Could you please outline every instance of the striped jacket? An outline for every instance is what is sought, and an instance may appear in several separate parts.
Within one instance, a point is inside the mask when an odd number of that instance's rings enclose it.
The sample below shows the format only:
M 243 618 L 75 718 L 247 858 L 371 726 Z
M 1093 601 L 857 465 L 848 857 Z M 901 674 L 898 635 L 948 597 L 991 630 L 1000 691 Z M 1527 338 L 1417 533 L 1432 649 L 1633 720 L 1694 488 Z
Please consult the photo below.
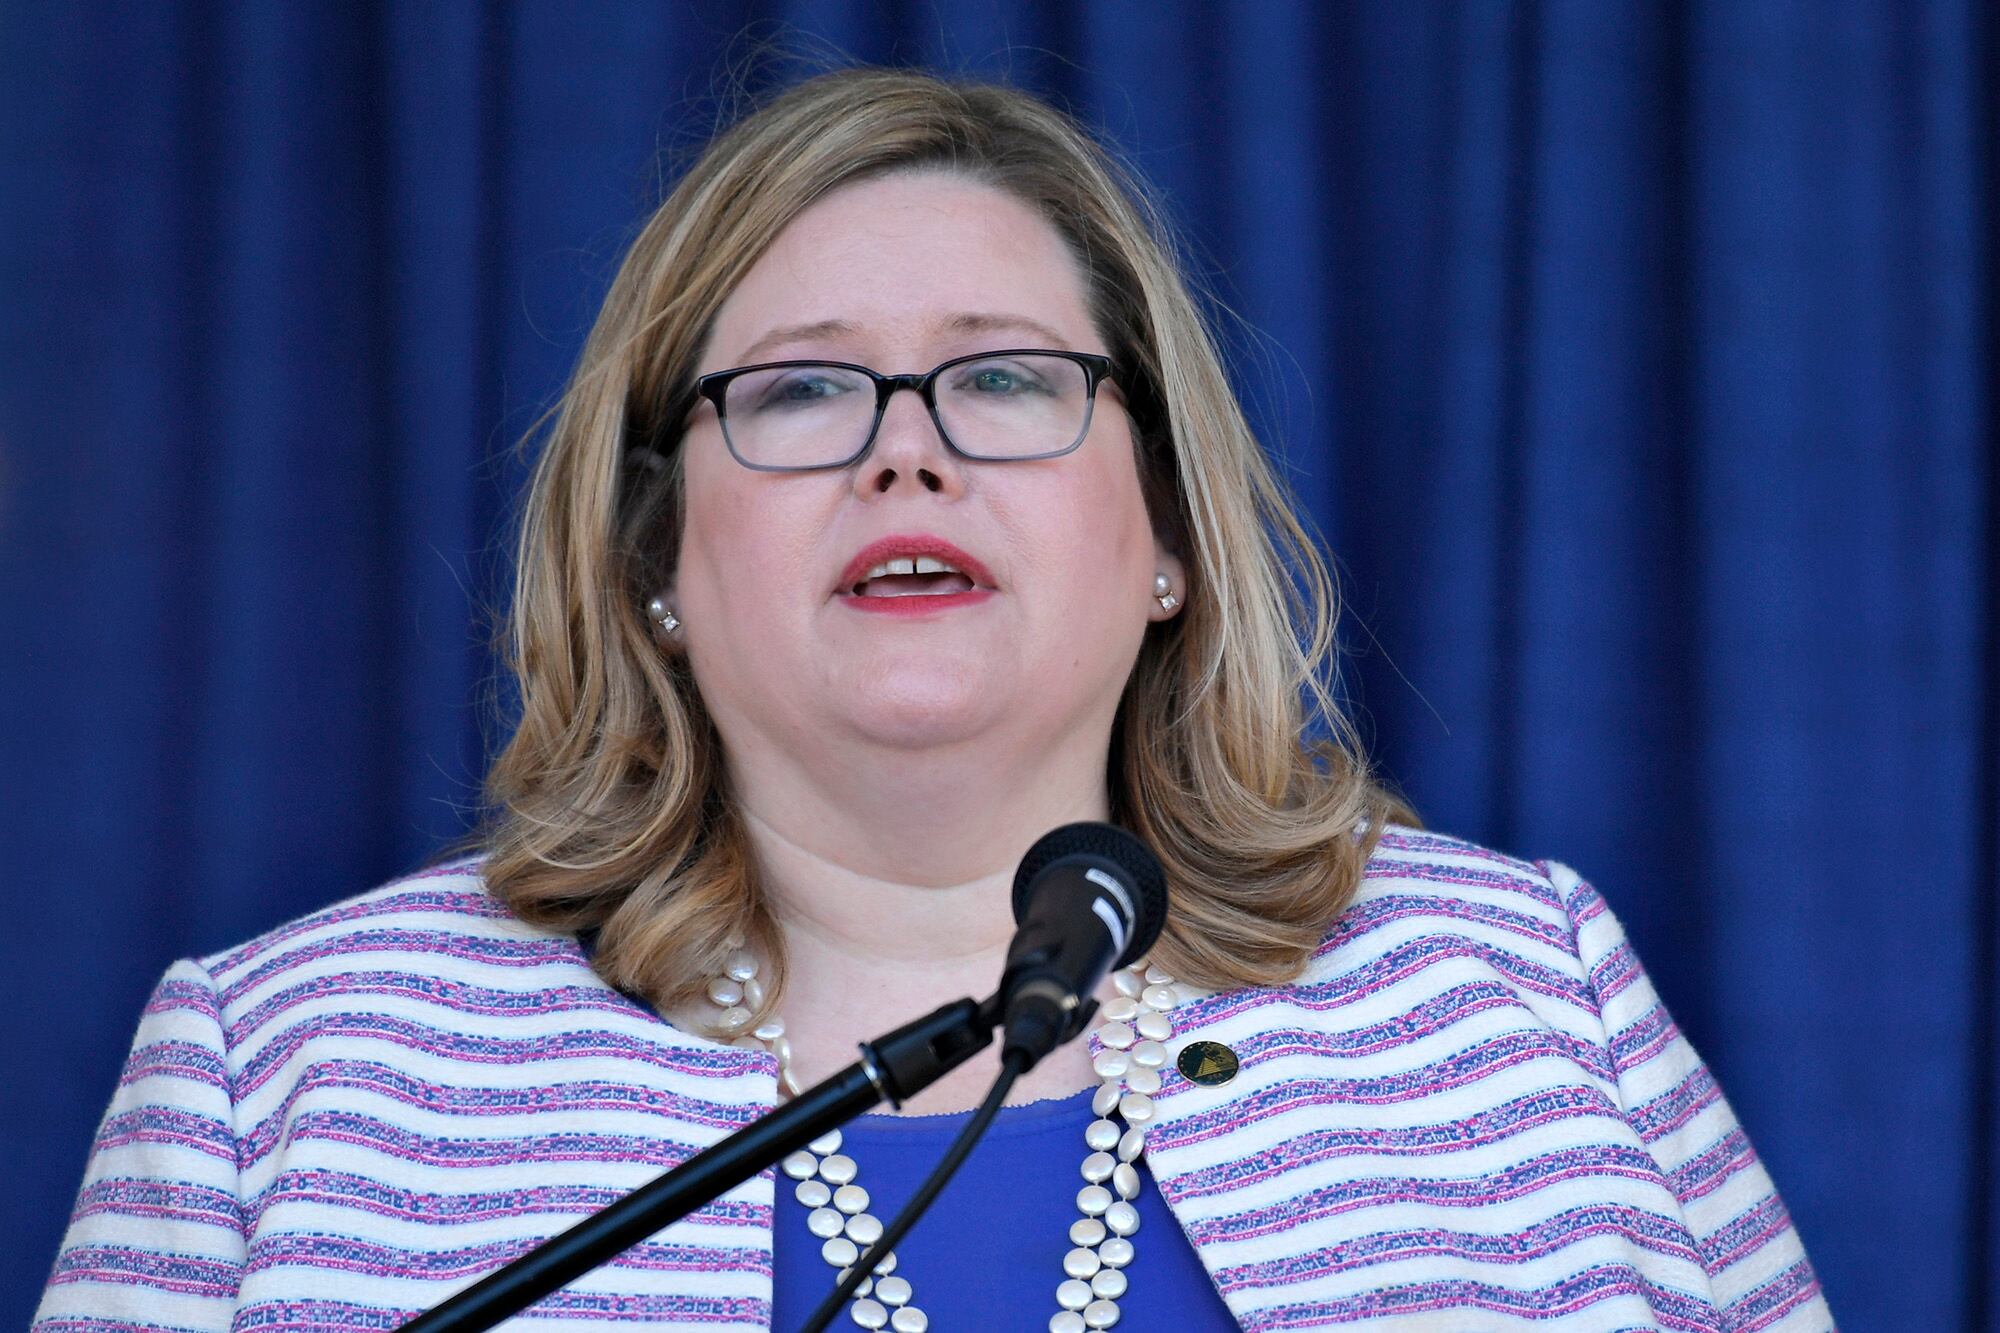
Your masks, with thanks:
M 1243 1328 L 1828 1329 L 1832 1321 L 1786 1210 L 1713 1079 L 1671 1022 L 1599 895 L 1563 865 L 1514 861 L 1458 840 L 1390 828 L 1356 897 L 1296 985 L 1193 996 L 1175 1011 L 1171 1051 L 1196 1038 L 1228 1045 L 1242 1064 L 1230 1083 L 1198 1087 L 1168 1067 L 1147 1157 L 1160 1188 Z M 233 951 L 171 968 L 147 1007 L 38 1315 L 39 1330 L 389 1328 L 768 1110 L 776 1091 L 770 1057 L 675 1032 L 598 980 L 571 939 L 535 932 L 507 915 L 466 865 L 429 871 L 310 916 Z M 773 1183 L 758 1178 L 535 1307 L 535 1327 L 766 1328 L 771 1300 Z

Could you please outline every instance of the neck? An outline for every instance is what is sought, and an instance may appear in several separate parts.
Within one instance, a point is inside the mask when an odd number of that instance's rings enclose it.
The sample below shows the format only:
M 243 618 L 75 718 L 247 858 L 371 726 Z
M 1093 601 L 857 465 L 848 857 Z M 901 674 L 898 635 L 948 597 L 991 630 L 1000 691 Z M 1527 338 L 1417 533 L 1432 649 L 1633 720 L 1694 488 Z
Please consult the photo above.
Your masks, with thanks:
M 982 772 L 934 752 L 899 755 L 859 768 L 853 779 L 805 774 L 792 765 L 746 766 L 733 759 L 731 782 L 759 873 L 781 933 L 789 967 L 780 1006 L 792 1038 L 796 1076 L 804 1087 L 852 1061 L 856 1045 L 961 996 L 983 997 L 996 987 L 1013 930 L 1010 893 L 1019 859 L 1038 837 L 1060 824 L 1109 816 L 1101 744 L 1095 763 L 1047 762 L 1031 773 L 992 763 L 991 749 L 981 752 Z M 932 1113 L 974 1105 L 998 1064 L 990 1048 L 905 1108 Z M 1075 1091 L 1090 1082 L 1083 1044 L 1075 1042 L 1024 1078 L 1013 1100 L 1031 1100 Z

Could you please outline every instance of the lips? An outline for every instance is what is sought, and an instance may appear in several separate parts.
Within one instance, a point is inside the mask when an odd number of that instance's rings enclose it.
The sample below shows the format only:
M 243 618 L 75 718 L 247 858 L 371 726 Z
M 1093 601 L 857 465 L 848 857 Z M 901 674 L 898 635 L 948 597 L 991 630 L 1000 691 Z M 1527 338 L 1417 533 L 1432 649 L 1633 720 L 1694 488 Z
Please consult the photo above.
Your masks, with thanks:
M 981 599 L 995 587 L 991 574 L 981 562 L 952 543 L 928 534 L 904 534 L 879 539 L 858 551 L 843 570 L 835 592 L 860 603 L 893 600 L 925 603 L 952 602 L 975 596 Z

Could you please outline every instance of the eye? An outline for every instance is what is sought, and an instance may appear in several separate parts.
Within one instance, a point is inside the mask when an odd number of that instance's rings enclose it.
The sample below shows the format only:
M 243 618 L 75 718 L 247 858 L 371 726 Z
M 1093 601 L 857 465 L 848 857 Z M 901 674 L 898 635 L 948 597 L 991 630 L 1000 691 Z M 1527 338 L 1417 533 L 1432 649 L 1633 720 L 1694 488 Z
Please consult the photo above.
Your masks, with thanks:
M 753 409 L 760 411 L 811 406 L 850 392 L 853 386 L 843 377 L 829 368 L 795 368 L 777 374 L 754 386 Z
M 1014 361 L 1004 362 L 990 361 L 966 365 L 956 374 L 950 387 L 953 392 L 992 397 L 1010 397 L 1046 391 L 1045 381 L 1030 369 Z

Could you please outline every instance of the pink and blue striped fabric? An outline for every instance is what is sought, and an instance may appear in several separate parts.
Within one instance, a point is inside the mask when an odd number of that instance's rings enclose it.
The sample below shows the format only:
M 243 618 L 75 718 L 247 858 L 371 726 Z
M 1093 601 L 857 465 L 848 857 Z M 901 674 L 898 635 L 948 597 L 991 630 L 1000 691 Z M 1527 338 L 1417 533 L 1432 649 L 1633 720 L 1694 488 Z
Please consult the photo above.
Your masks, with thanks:
M 1602 898 L 1563 865 L 1519 862 L 1447 837 L 1388 829 L 1357 898 L 1294 986 L 1183 997 L 1169 1049 L 1200 1038 L 1231 1046 L 1242 1068 L 1228 1085 L 1197 1087 L 1169 1069 L 1147 1155 L 1150 1171 L 1243 1328 L 1825 1330 L 1833 1323 L 1785 1208 L 1718 1088 L 1662 1007 Z M 38 1330 L 388 1329 L 737 1128 L 773 1104 L 770 1057 L 677 1032 L 597 979 L 573 940 L 527 929 L 487 897 L 473 863 L 430 870 L 301 920 L 231 952 L 172 967 L 147 1006 L 36 1321 Z M 763 1329 L 771 1314 L 773 1183 L 760 1177 L 534 1308 L 514 1326 Z

